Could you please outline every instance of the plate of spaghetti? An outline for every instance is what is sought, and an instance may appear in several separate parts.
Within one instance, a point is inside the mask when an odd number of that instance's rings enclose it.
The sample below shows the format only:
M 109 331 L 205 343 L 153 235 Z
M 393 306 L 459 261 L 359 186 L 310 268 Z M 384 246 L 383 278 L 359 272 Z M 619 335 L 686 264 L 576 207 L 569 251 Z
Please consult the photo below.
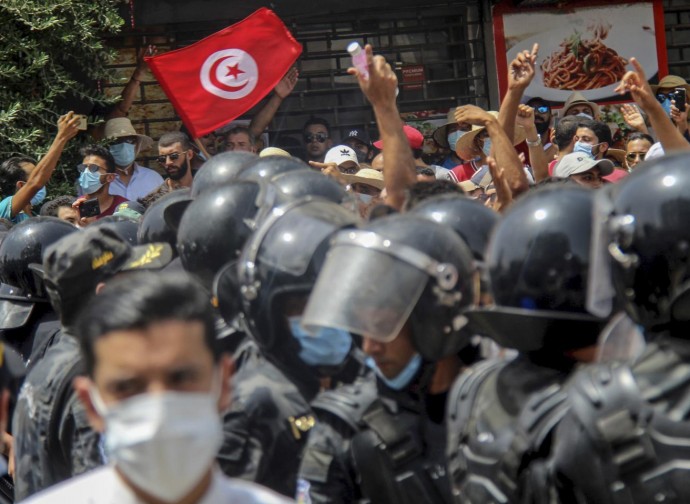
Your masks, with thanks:
M 561 29 L 538 35 L 527 41 L 522 41 L 508 52 L 508 61 L 512 60 L 520 49 L 531 47 L 534 42 L 539 42 L 540 48 L 536 68 L 536 74 L 525 94 L 532 96 L 536 96 L 555 101 L 563 101 L 574 91 L 579 91 L 588 99 L 599 99 L 615 96 L 614 90 L 627 70 L 629 57 L 635 56 L 641 64 L 650 78 L 658 72 L 658 66 L 654 33 L 642 26 L 635 27 L 629 24 L 618 26 L 600 22 L 583 29 L 571 28 L 570 34 Z

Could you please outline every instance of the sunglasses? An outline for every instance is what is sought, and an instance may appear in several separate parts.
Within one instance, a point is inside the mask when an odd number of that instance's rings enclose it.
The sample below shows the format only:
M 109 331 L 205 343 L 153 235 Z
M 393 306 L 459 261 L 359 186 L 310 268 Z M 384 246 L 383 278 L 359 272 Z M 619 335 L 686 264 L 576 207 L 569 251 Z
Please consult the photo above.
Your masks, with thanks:
M 319 142 L 319 143 L 323 143 L 329 138 L 327 134 L 321 133 L 317 133 L 315 134 L 305 134 L 304 137 L 305 143 L 311 143 L 315 141 L 315 140 Z
M 156 159 L 161 165 L 165 164 L 168 157 L 173 161 L 175 161 L 184 153 L 179 153 L 176 152 L 156 157 Z
M 93 164 L 78 164 L 77 166 L 77 170 L 81 173 L 83 173 L 87 168 L 90 172 L 94 173 L 98 172 L 101 168 L 99 165 Z
M 630 162 L 632 162 L 639 158 L 640 161 L 644 161 L 646 154 L 645 152 L 631 152 L 626 155 L 626 160 Z
M 548 106 L 542 106 L 544 105 L 540 106 L 534 107 L 535 111 L 541 114 L 549 113 L 550 109 Z

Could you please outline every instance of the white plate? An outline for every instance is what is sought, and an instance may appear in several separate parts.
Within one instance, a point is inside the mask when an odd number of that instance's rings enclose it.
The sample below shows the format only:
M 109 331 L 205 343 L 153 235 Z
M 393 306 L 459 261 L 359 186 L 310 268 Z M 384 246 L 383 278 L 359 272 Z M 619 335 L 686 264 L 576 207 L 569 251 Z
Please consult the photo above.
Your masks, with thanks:
M 644 69 L 649 80 L 658 73 L 658 65 L 656 49 L 656 40 L 652 29 L 646 29 L 641 25 L 621 24 L 612 27 L 607 38 L 602 42 L 608 47 L 616 51 L 618 55 L 628 60 L 632 57 L 636 57 Z M 517 44 L 507 52 L 507 60 L 508 64 L 513 60 L 519 51 L 526 49 L 531 50 L 534 43 L 539 43 L 539 53 L 536 65 L 536 74 L 532 82 L 525 92 L 526 97 L 539 97 L 556 102 L 564 102 L 573 91 L 549 88 L 544 85 L 541 65 L 545 59 L 554 52 L 559 51 L 561 42 L 573 34 L 573 29 L 558 28 L 522 41 Z M 595 100 L 616 96 L 614 90 L 618 83 L 590 90 L 578 90 L 586 99 Z M 584 33 L 578 29 L 585 39 L 592 36 L 589 32 Z M 626 69 L 632 69 L 629 64 Z

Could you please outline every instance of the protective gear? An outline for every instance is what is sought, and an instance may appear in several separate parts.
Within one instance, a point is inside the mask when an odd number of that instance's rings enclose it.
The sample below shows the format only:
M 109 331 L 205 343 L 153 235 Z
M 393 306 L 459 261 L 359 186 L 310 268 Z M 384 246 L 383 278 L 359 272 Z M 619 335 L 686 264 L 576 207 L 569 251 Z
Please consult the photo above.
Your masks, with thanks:
M 553 487 L 560 495 L 558 502 L 595 502 L 603 504 L 664 502 L 681 503 L 690 501 L 690 490 L 688 486 L 690 450 L 686 441 L 690 436 L 688 404 L 684 401 L 690 383 L 688 341 L 671 338 L 659 338 L 655 343 L 651 343 L 634 365 L 609 364 L 585 368 L 575 375 L 568 390 L 569 411 L 557 428 L 552 449 Z
M 593 152 L 593 148 L 596 145 L 588 144 L 578 140 L 575 144 L 573 152 L 579 152 L 584 154 L 593 159 L 596 156 Z M 600 144 L 595 144 L 598 145 Z
M 460 312 L 476 303 L 478 278 L 471 252 L 462 240 L 448 227 L 412 214 L 386 216 L 371 222 L 362 230 L 342 231 L 335 236 L 328 256 L 314 288 L 303 316 L 303 325 L 308 332 L 321 327 L 336 327 L 380 341 L 389 342 L 396 338 L 407 321 L 411 323 L 413 345 L 423 357 L 431 361 L 456 353 L 466 342 L 466 335 L 461 330 L 467 321 Z
M 312 170 L 293 170 L 273 176 L 270 181 L 283 194 L 290 200 L 296 200 L 305 197 L 310 196 L 323 198 L 332 202 L 342 204 L 350 209 L 354 209 L 354 203 L 352 195 L 339 183 L 331 177 L 325 175 L 320 172 Z
M 499 220 L 499 215 L 485 206 L 462 195 L 448 194 L 425 199 L 409 212 L 452 227 L 469 247 L 476 261 L 482 263 L 491 232 Z
M 252 336 L 266 354 L 279 353 L 286 357 L 290 353 L 285 350 L 286 343 L 292 339 L 285 334 L 289 328 L 281 316 L 281 303 L 289 296 L 307 296 L 312 288 L 322 264 L 332 235 L 341 229 L 354 227 L 358 222 L 357 216 L 336 204 L 315 198 L 297 201 L 275 209 L 260 226 L 247 243 L 240 258 L 238 267 L 241 296 L 243 301 L 243 311 Z M 227 321 L 224 306 L 231 304 L 237 292 L 217 292 L 219 307 Z
M 80 188 L 81 188 L 84 194 L 88 195 L 92 194 L 96 192 L 104 185 L 101 181 L 101 172 L 92 172 L 89 170 L 84 170 L 80 175 L 78 180 Z
M 135 246 L 139 244 L 137 237 L 139 226 L 138 222 L 130 218 L 110 215 L 102 218 L 90 224 L 89 227 L 106 227 L 112 230 L 129 243 L 130 245 Z
M 276 156 L 267 156 L 260 159 L 239 174 L 238 179 L 243 180 L 257 181 L 264 180 L 269 181 L 274 177 L 283 173 L 299 170 L 312 170 L 309 166 L 302 161 L 292 157 Z
M 465 131 L 463 131 L 457 130 L 447 135 L 448 146 L 449 145 L 451 150 L 455 151 L 455 146 L 458 140 L 467 132 Z
M 223 436 L 216 393 L 169 392 L 140 394 L 110 406 L 106 407 L 95 388 L 90 393 L 95 410 L 105 419 L 105 450 L 109 461 L 114 463 L 121 472 L 137 486 L 152 495 L 166 502 L 176 502 L 189 493 L 208 470 L 222 442 Z
M 363 194 L 359 193 L 355 193 L 357 194 L 357 198 L 365 205 L 369 205 L 373 199 L 373 195 Z
M 671 98 L 667 96 L 665 100 L 661 103 L 661 105 L 665 112 L 668 117 L 672 116 L 671 115 L 671 108 L 672 104 L 671 102 Z
M 293 336 L 300 344 L 299 356 L 302 361 L 311 366 L 337 366 L 343 363 L 350 351 L 352 346 L 352 337 L 348 332 L 335 329 L 324 329 L 315 335 L 308 335 L 301 327 L 301 316 L 289 317 L 290 328 Z
M 595 234 L 597 241 L 592 247 L 594 265 L 591 271 L 588 305 L 601 316 L 607 316 L 614 308 L 613 297 L 633 320 L 648 332 L 659 332 L 673 325 L 690 322 L 690 274 L 686 265 L 688 256 L 686 249 L 690 240 L 690 229 L 684 224 L 690 216 L 690 176 L 685 169 L 690 161 L 690 155 L 678 153 L 644 163 L 645 170 L 635 170 L 622 184 L 612 184 L 610 188 L 596 193 L 596 225 Z
M 410 360 L 403 370 L 396 376 L 392 378 L 387 378 L 380 370 L 372 357 L 367 357 L 366 362 L 367 366 L 375 372 L 379 379 L 383 381 L 385 385 L 393 390 L 397 391 L 404 390 L 418 374 L 422 364 L 422 356 L 416 353 Z
M 240 172 L 258 160 L 258 156 L 248 152 L 236 152 L 226 152 L 215 155 L 209 160 L 203 164 L 194 177 L 191 190 L 191 197 L 196 198 L 202 193 L 207 191 L 216 189 L 221 186 L 236 180 Z
M 45 186 L 44 186 L 37 192 L 31 200 L 31 202 L 30 202 L 32 206 L 37 206 L 41 204 L 45 199 L 47 195 L 47 191 Z
M 487 158 L 490 154 L 492 146 L 492 141 L 490 137 L 488 137 L 484 139 L 482 147 L 482 151 Z
M 593 116 L 583 112 L 581 112 L 575 115 L 577 117 L 581 117 L 589 120 L 593 120 L 594 119 Z
M 190 190 L 185 188 L 169 192 L 156 201 L 147 209 L 142 217 L 137 234 L 137 239 L 139 244 L 162 242 L 170 244 L 176 256 L 177 254 L 177 227 L 188 205 L 191 203 Z
M 590 248 L 593 192 L 577 187 L 545 187 L 533 191 L 515 203 L 495 228 L 486 253 L 486 266 L 489 272 L 491 290 L 496 306 L 474 310 L 465 314 L 471 320 L 471 328 L 478 334 L 489 336 L 503 346 L 527 352 L 543 349 L 562 350 L 587 347 L 594 344 L 606 320 L 591 315 L 585 310 Z
M 78 229 L 69 223 L 53 217 L 34 217 L 14 226 L 8 233 L 0 245 L 0 314 L 0 328 L 5 329 L 17 328 L 26 324 L 36 302 L 47 302 L 47 297 L 42 279 L 33 273 L 29 266 L 34 263 L 41 264 L 43 251 L 52 244 L 70 233 L 78 232 Z
M 228 262 L 237 259 L 246 241 L 261 219 L 264 211 L 268 211 L 273 207 L 278 196 L 276 190 L 267 185 L 249 181 L 237 181 L 225 185 L 215 190 L 204 193 L 204 197 L 195 199 L 187 208 L 181 218 L 177 234 L 177 248 L 184 269 L 196 276 L 207 289 L 211 290 L 215 274 Z
M 123 143 L 111 145 L 109 149 L 115 161 L 116 166 L 123 168 L 129 167 L 134 161 L 136 157 L 136 148 L 135 144 Z

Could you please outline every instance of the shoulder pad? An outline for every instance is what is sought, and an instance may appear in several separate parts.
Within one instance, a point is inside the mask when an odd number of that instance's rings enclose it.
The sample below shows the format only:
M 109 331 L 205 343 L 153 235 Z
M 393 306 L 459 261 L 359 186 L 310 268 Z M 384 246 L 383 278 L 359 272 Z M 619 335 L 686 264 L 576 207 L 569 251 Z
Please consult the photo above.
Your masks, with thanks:
M 319 417 L 322 412 L 333 415 L 343 421 L 351 428 L 355 431 L 359 430 L 362 420 L 363 415 L 378 396 L 375 378 L 372 376 L 360 378 L 351 385 L 342 386 L 337 389 L 320 393 L 312 402 L 312 407 Z

